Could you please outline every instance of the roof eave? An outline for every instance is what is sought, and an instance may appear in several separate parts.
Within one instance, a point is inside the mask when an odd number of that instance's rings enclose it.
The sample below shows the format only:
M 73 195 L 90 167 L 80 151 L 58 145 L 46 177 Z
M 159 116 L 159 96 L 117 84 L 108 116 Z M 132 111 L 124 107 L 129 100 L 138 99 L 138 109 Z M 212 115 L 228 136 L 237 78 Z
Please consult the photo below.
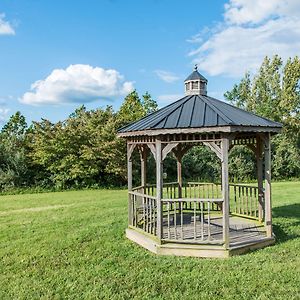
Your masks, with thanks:
M 187 134 L 192 133 L 190 134 L 197 133 L 220 133 L 243 132 L 269 132 L 275 134 L 279 133 L 282 128 L 274 126 L 275 127 L 267 126 L 238 126 L 216 126 L 212 127 L 192 128 L 185 128 L 163 129 L 150 129 L 133 131 L 123 132 L 119 132 L 116 137 L 120 137 L 124 138 L 134 136 L 154 136 L 170 134 Z

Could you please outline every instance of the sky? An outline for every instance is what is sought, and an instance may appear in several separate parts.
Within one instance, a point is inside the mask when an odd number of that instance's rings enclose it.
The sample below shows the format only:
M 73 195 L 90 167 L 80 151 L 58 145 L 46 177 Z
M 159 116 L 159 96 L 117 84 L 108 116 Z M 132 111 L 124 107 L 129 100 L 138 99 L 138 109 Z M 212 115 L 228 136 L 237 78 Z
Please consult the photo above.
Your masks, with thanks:
M 28 122 L 48 119 L 53 122 L 66 119 L 77 107 L 83 104 L 90 109 L 111 105 L 117 110 L 126 95 L 135 88 L 140 95 L 148 91 L 161 107 L 182 97 L 184 93 L 183 81 L 192 72 L 194 64 L 198 63 L 198 71 L 208 79 L 208 95 L 223 100 L 223 94 L 242 78 L 246 71 L 255 72 L 266 55 L 271 56 L 278 54 L 284 59 L 300 54 L 300 0 L 216 0 L 212 1 L 196 0 L 185 1 L 181 0 L 63 0 L 0 0 L 0 125 L 4 124 L 15 111 L 20 111 L 26 118 Z

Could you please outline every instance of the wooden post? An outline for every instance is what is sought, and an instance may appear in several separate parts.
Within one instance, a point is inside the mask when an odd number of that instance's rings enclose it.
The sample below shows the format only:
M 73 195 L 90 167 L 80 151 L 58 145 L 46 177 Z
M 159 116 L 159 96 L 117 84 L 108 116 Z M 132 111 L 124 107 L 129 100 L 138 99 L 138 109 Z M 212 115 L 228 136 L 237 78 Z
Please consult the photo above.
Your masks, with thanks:
M 270 133 L 267 133 L 266 135 L 264 156 L 265 160 L 265 223 L 266 227 L 267 237 L 272 237 L 272 214 L 271 193 L 271 148 L 270 137 Z
M 143 144 L 141 151 L 140 150 L 141 167 L 141 185 L 143 188 L 145 194 L 146 191 L 146 186 L 147 178 L 146 174 L 147 166 L 147 147 L 146 145 L 144 146 Z
M 183 157 L 179 156 L 175 158 L 177 158 L 177 174 L 178 190 L 178 198 L 182 198 L 182 158 Z
M 162 157 L 162 149 L 161 140 L 157 138 L 156 139 L 156 189 L 157 193 L 156 197 L 157 205 L 157 236 L 160 241 L 162 237 L 162 221 L 163 223 L 162 216 L 162 204 L 161 202 L 163 190 L 163 178 Z
M 191 145 L 185 145 L 185 147 L 181 144 L 179 144 L 176 149 L 173 149 L 173 152 L 176 158 L 177 162 L 177 173 L 178 191 L 178 198 L 182 198 L 182 176 L 182 159 L 184 155 L 191 147 Z
M 264 202 L 263 191 L 263 144 L 261 138 L 257 135 L 256 139 L 257 141 L 256 154 L 257 172 L 258 192 L 258 217 L 259 221 L 262 221 L 264 219 L 263 212 L 263 200 Z
M 127 142 L 127 162 L 128 180 L 128 190 L 129 192 L 132 191 L 132 152 L 130 148 L 130 146 Z M 132 195 L 128 194 L 128 225 L 133 225 L 133 208 L 132 203 L 131 196 Z
M 222 183 L 223 205 L 223 234 L 224 246 L 227 250 L 229 247 L 229 191 L 228 170 L 228 156 L 229 142 L 227 137 L 223 138 L 222 137 L 221 147 L 222 157 L 221 161 L 222 167 Z

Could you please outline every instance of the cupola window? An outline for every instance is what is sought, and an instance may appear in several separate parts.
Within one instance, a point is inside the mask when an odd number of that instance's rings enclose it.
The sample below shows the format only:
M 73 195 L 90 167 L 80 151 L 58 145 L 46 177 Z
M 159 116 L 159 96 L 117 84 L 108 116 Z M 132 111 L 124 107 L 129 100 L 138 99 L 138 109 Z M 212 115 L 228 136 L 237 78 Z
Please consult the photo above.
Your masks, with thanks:
M 192 84 L 192 89 L 194 90 L 199 89 L 199 82 L 197 81 L 193 81 Z

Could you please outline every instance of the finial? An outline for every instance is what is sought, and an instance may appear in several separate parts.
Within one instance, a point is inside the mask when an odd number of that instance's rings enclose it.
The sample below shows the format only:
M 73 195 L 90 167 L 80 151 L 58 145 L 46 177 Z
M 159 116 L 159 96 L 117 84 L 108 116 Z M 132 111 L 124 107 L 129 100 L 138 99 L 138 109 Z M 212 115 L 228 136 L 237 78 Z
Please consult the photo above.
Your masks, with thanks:
M 197 71 L 198 67 L 198 64 L 195 64 L 194 71 Z

